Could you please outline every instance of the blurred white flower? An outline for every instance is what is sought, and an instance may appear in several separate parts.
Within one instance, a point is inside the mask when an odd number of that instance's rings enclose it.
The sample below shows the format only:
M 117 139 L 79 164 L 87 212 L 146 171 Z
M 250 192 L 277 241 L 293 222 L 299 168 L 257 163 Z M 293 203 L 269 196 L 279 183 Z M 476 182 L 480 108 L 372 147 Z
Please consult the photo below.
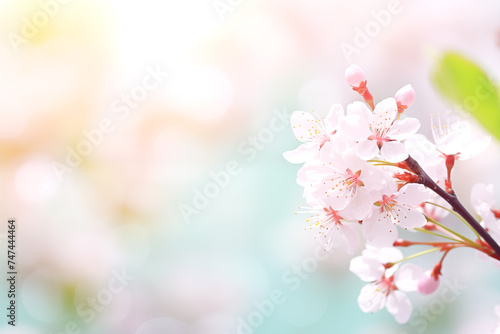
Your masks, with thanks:
M 431 127 L 434 140 L 437 149 L 443 154 L 447 156 L 454 156 L 458 160 L 465 160 L 477 155 L 486 149 L 490 142 L 491 138 L 490 136 L 474 132 L 469 122 L 460 118 L 456 119 L 450 119 L 451 117 L 449 113 L 447 113 L 443 122 L 441 118 L 441 114 L 437 114 L 437 126 L 434 122 L 433 114 L 431 117 Z

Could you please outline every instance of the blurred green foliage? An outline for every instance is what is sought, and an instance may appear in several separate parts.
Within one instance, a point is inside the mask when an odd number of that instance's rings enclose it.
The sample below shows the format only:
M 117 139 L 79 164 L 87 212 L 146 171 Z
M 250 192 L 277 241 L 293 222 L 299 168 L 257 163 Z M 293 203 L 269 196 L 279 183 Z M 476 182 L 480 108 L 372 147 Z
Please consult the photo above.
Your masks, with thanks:
M 464 110 L 468 112 L 487 130 L 500 141 L 500 102 L 498 89 L 485 72 L 478 65 L 456 52 L 446 52 L 437 62 L 431 74 L 434 85 L 439 92 L 449 101 L 458 105 Z

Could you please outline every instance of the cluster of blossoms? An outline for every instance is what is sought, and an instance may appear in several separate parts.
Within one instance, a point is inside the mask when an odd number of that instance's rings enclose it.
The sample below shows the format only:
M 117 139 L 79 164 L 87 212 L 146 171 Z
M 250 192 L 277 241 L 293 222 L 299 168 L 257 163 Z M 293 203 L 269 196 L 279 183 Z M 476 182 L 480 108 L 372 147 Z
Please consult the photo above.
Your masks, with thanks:
M 419 119 L 406 116 L 407 109 L 414 103 L 416 95 L 411 85 L 404 86 L 394 95 L 375 104 L 362 69 L 353 64 L 345 72 L 347 83 L 365 100 L 350 103 L 345 110 L 340 104 L 333 105 L 326 117 L 319 117 L 312 112 L 295 111 L 290 118 L 295 137 L 302 144 L 293 151 L 285 152 L 284 156 L 289 162 L 303 164 L 297 175 L 297 183 L 304 187 L 304 197 L 308 207 L 301 207 L 299 213 L 309 213 L 309 228 L 318 230 L 316 239 L 324 245 L 325 251 L 345 244 L 350 255 L 358 248 L 363 238 L 365 248 L 360 256 L 351 259 L 350 270 L 368 284 L 361 291 L 358 301 L 362 311 L 373 313 L 385 307 L 399 323 L 408 322 L 412 312 L 412 304 L 404 292 L 417 291 L 422 294 L 430 294 L 438 289 L 443 261 L 448 253 L 455 248 L 470 247 L 496 262 L 500 259 L 500 208 L 495 210 L 492 185 L 476 185 L 472 192 L 472 205 L 483 220 L 479 224 L 461 204 L 453 191 L 451 177 L 455 161 L 468 159 L 481 152 L 489 143 L 490 137 L 474 133 L 468 123 L 448 115 L 437 115 L 437 120 L 431 120 L 434 143 L 417 133 L 420 127 Z M 451 211 L 474 232 L 475 237 L 470 239 L 446 226 L 441 222 Z M 442 255 L 434 267 L 424 270 L 411 263 L 401 264 L 414 257 L 440 251 Z M 430 234 L 439 241 L 422 242 L 401 239 L 398 234 L 400 229 Z M 409 247 L 414 245 L 423 245 L 431 248 L 404 258 L 398 247 Z

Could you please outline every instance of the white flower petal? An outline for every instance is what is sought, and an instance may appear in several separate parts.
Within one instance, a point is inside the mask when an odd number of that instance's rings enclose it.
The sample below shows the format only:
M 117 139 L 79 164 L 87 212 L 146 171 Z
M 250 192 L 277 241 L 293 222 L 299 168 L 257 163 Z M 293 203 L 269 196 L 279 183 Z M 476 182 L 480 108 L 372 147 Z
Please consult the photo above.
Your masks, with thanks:
M 368 191 L 362 187 L 358 187 L 356 195 L 351 201 L 344 209 L 348 214 L 349 216 L 354 218 L 357 220 L 362 220 L 366 218 L 371 212 L 374 201 L 372 197 Z
M 361 117 L 363 119 L 367 121 L 367 125 L 371 121 L 373 117 L 373 113 L 365 103 L 358 101 L 354 101 L 356 102 L 350 103 L 347 107 L 347 115 L 357 115 Z
M 388 179 L 387 174 L 379 168 L 370 165 L 366 165 L 363 169 L 361 169 L 360 179 L 364 184 L 367 190 L 370 191 L 384 189 L 388 186 L 388 182 L 393 181 L 390 179 Z
M 341 155 L 338 151 L 336 146 L 330 141 L 324 144 L 320 151 L 320 158 L 321 162 L 322 162 L 329 167 L 335 168 L 334 167 L 340 162 L 341 164 L 343 160 Z M 339 169 L 345 171 L 345 167 L 344 169 Z
M 434 144 L 427 139 L 424 135 L 420 134 L 415 134 L 408 138 L 404 142 L 406 149 L 407 147 L 408 152 L 414 159 L 418 161 L 420 165 L 424 166 L 436 164 L 443 164 L 442 161 L 443 159 L 441 155 L 437 150 Z
M 384 142 L 383 144 L 380 152 L 382 157 L 383 157 L 389 162 L 391 162 L 396 163 L 404 160 L 408 158 L 408 154 L 405 147 L 403 143 L 396 141 L 392 141 L 390 142 Z
M 382 263 L 389 263 L 399 261 L 403 258 L 403 255 L 400 250 L 394 247 L 384 247 L 382 248 L 378 248 L 376 251 L 376 258 Z
M 344 209 L 348 205 L 352 198 L 349 192 L 344 191 L 340 192 L 331 188 L 339 189 L 338 180 L 323 182 L 317 186 L 317 189 L 312 192 L 312 195 L 319 198 L 322 198 L 325 203 L 333 209 L 337 211 Z
M 347 251 L 349 254 L 353 254 L 353 253 L 358 247 L 360 243 L 360 238 L 358 234 L 350 227 L 346 225 L 348 224 L 344 224 L 340 226 L 340 231 L 347 244 Z
M 358 115 L 352 114 L 354 115 L 349 115 L 344 118 L 340 121 L 340 129 L 348 139 L 355 141 L 366 140 L 372 133 L 370 130 L 368 121 L 365 117 Z
M 388 247 L 392 246 L 398 235 L 397 227 L 388 219 L 386 218 L 386 214 L 379 214 L 378 209 L 377 207 L 369 218 L 363 220 L 362 227 L 363 235 L 367 240 L 367 244 L 376 247 Z
M 320 131 L 317 125 L 317 121 L 310 113 L 301 111 L 295 111 L 291 117 L 291 123 L 293 132 L 297 140 L 304 142 L 308 140 L 315 135 Z
M 386 98 L 378 103 L 375 107 L 373 120 L 371 121 L 372 129 L 390 129 L 391 125 L 397 114 L 397 101 L 393 98 Z
M 414 118 L 407 118 L 395 121 L 392 125 L 390 129 L 387 133 L 387 136 L 392 139 L 399 141 L 405 140 L 417 132 L 420 127 L 420 123 L 418 119 Z
M 319 144 L 311 142 L 313 143 L 305 143 L 301 145 L 295 149 L 291 151 L 283 152 L 283 156 L 288 162 L 293 163 L 303 163 L 307 161 L 311 160 L 319 156 Z
M 473 157 L 483 152 L 489 145 L 491 141 L 491 136 L 481 135 L 473 136 L 461 150 L 459 150 L 459 160 L 465 160 Z
M 351 259 L 349 270 L 358 276 L 362 280 L 368 282 L 374 281 L 380 279 L 384 273 L 384 268 L 382 264 L 377 259 L 373 258 L 368 258 L 363 256 L 359 256 Z
M 344 116 L 345 114 L 342 105 L 338 104 L 334 104 L 331 108 L 328 114 L 324 119 L 325 126 L 326 128 L 330 133 L 338 129 L 340 125 L 340 121 Z
M 423 185 L 419 184 L 407 184 L 401 188 L 395 196 L 395 200 L 399 203 L 405 204 L 411 206 L 417 206 L 424 202 L 428 201 L 432 196 L 429 190 L 424 187 Z
M 366 140 L 368 139 L 360 141 L 359 142 L 356 147 L 356 152 L 359 157 L 365 160 L 368 160 L 374 158 L 379 152 L 378 146 L 374 140 Z
M 406 323 L 410 319 L 413 309 L 412 305 L 408 297 L 402 292 L 398 291 L 394 291 L 387 297 L 386 307 L 389 312 L 394 316 L 396 321 L 401 324 Z
M 491 208 L 495 205 L 495 201 L 494 188 L 493 184 L 476 183 L 472 188 L 471 193 L 471 203 L 478 214 L 484 204 Z
M 334 168 L 340 171 L 344 172 L 348 169 L 354 172 L 360 171 L 367 167 L 372 167 L 372 166 L 352 152 L 346 153 L 343 152 L 343 155 L 333 163 Z
M 398 269 L 394 276 L 394 282 L 398 289 L 408 292 L 411 291 L 416 291 L 418 286 L 419 281 L 424 273 L 422 269 L 416 265 L 411 263 L 406 263 Z
M 315 182 L 321 177 L 320 172 L 322 165 L 319 160 L 312 160 L 307 162 L 297 171 L 297 184 L 304 186 L 308 185 L 312 182 Z
M 395 223 L 406 229 L 413 229 L 419 227 L 423 227 L 427 221 L 424 215 L 419 211 L 415 209 L 405 206 L 398 205 L 394 208 L 395 213 L 392 217 Z
M 362 288 L 360 294 L 358 298 L 358 303 L 362 311 L 366 313 L 373 313 L 378 311 L 384 307 L 386 303 L 387 297 L 386 293 L 383 288 L 382 291 L 377 284 L 368 284 Z

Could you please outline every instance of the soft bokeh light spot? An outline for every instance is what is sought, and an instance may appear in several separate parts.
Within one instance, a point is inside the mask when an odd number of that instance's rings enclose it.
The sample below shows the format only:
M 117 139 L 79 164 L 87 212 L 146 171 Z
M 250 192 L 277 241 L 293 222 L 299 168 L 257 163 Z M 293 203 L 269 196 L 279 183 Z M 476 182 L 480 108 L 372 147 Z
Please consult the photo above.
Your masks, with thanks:
M 216 67 L 192 64 L 176 68 L 167 85 L 167 104 L 174 110 L 180 112 L 197 119 L 206 120 L 220 117 L 226 113 L 231 103 L 233 96 L 233 86 L 228 76 Z
M 145 264 L 148 258 L 150 250 L 150 241 L 146 229 L 136 224 L 128 224 L 126 225 L 120 226 L 112 230 L 111 234 L 115 241 L 117 253 L 121 256 L 120 262 L 124 263 L 129 267 L 140 268 Z
M 55 322 L 62 318 L 64 314 L 64 296 L 63 291 L 53 276 L 43 270 L 39 270 L 25 278 L 21 288 L 21 297 L 23 304 L 30 316 L 42 322 Z
M 158 318 L 152 319 L 146 322 L 138 328 L 135 334 L 156 334 L 160 333 L 177 334 L 186 334 L 189 332 L 187 326 L 183 323 L 176 319 L 167 317 L 162 317 Z
M 111 0 L 115 5 L 115 13 L 117 17 L 120 34 L 118 41 L 118 60 L 121 68 L 126 71 L 135 65 L 150 61 L 152 59 L 161 59 L 170 63 L 177 63 L 182 61 L 187 54 L 191 53 L 194 46 L 205 38 L 209 37 L 216 30 L 218 22 L 215 18 L 215 12 L 200 10 L 200 3 L 196 0 L 170 1 L 157 1 L 127 2 Z M 211 8 L 207 3 L 205 8 Z
M 273 17 L 273 16 L 261 13 L 257 13 L 244 20 L 236 31 L 236 39 L 238 44 L 244 50 L 245 54 L 250 56 L 253 62 L 256 70 L 266 72 L 273 72 L 282 67 L 289 59 L 293 58 L 299 46 L 296 44 L 289 26 L 284 23 L 282 18 Z
M 57 259 L 57 263 L 63 268 L 74 268 L 68 273 L 71 278 L 85 278 L 94 279 L 101 276 L 109 264 L 114 262 L 111 260 L 116 257 L 118 252 L 114 249 L 107 238 L 99 230 L 91 232 L 79 230 L 73 237 L 51 245 L 54 250 L 64 248 L 65 251 L 61 253 Z
M 320 113 L 316 115 L 326 116 L 332 104 L 339 103 L 338 88 L 330 77 L 324 76 L 320 76 L 310 79 L 312 80 L 306 82 L 300 89 L 298 94 L 301 105 L 304 110 L 309 111 L 313 110 Z
M 299 327 L 311 325 L 320 320 L 327 310 L 328 304 L 328 297 L 325 295 L 315 293 L 313 287 L 307 286 L 301 286 L 299 291 L 287 293 L 287 302 L 281 307 L 278 310 L 279 315 L 289 323 Z M 307 304 L 307 308 L 303 306 Z M 303 284 L 308 284 L 304 282 Z
M 0 137 L 5 138 L 10 138 L 19 136 L 26 129 L 29 118 L 28 115 L 21 110 L 4 109 L 0 109 L 0 113 L 4 114 L 9 116 L 1 116 L 4 121 L 0 122 Z
M 51 163 L 44 158 L 34 158 L 26 162 L 19 167 L 15 176 L 15 188 L 19 197 L 23 200 L 29 202 L 40 202 L 48 199 L 55 193 L 58 187 L 58 183 L 51 166 Z

